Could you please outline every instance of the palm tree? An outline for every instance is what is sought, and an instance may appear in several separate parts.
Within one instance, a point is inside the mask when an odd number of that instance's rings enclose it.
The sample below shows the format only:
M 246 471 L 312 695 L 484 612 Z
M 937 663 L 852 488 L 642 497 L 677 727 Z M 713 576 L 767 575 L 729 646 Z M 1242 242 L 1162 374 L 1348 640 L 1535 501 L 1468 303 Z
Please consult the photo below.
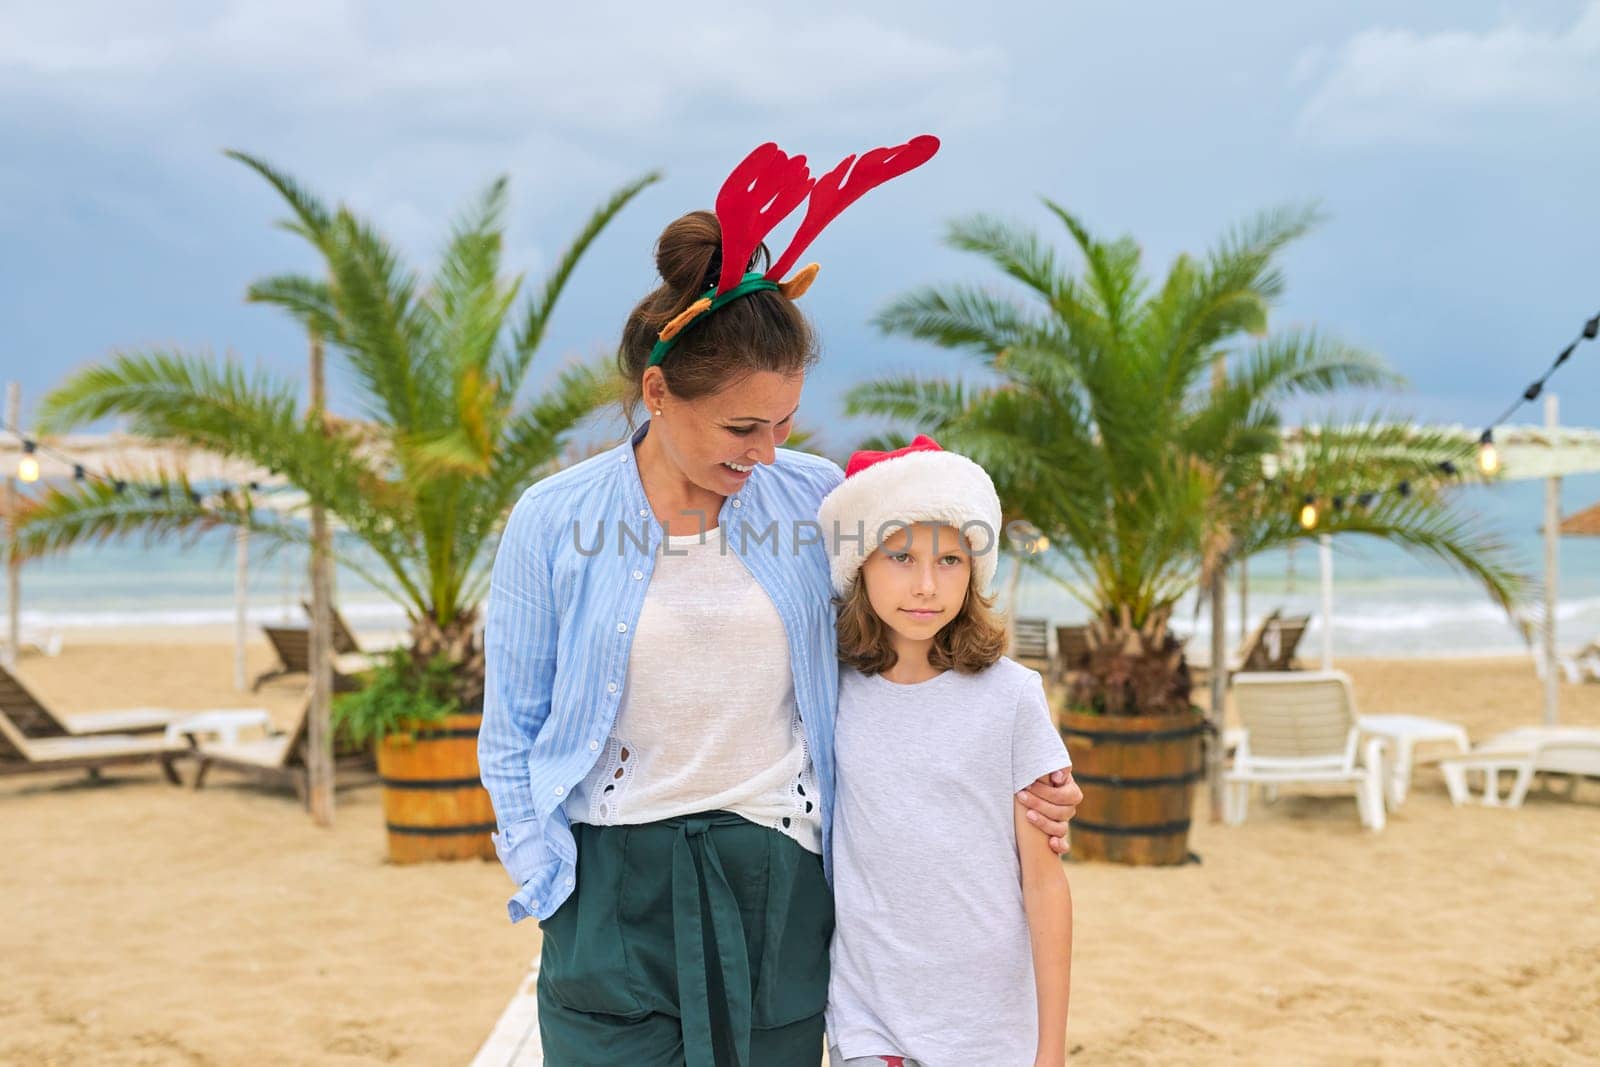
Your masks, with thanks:
M 1505 548 L 1449 503 L 1440 464 L 1468 467 L 1469 445 L 1375 415 L 1335 418 L 1301 432 L 1289 449 L 1280 407 L 1291 399 L 1394 386 L 1400 380 L 1375 357 L 1312 329 L 1267 332 L 1268 313 L 1284 291 L 1279 253 L 1317 221 L 1310 208 L 1265 212 L 1229 234 L 1204 257 L 1180 255 L 1158 285 L 1142 272 L 1140 247 L 1129 237 L 1100 241 L 1071 213 L 1046 199 L 1082 261 L 1080 273 L 1068 272 L 1056 250 L 1034 233 L 982 215 L 958 221 L 947 232 L 950 246 L 983 256 L 1018 285 L 1004 294 L 971 284 L 925 288 L 895 300 L 875 320 L 880 329 L 972 354 L 984 372 L 978 385 L 910 375 L 867 382 L 846 394 L 847 413 L 886 416 L 899 428 L 930 431 L 984 465 L 996 480 L 1007 522 L 1026 518 L 1049 540 L 1050 550 L 1018 558 L 1058 580 L 1090 610 L 1093 657 L 1068 696 L 1074 707 L 1113 714 L 1188 713 L 1191 687 L 1181 645 L 1166 627 L 1177 601 L 1232 563 L 1302 538 L 1328 533 L 1366 534 L 1442 559 L 1472 575 L 1509 612 L 1525 585 L 1508 564 Z M 1320 498 L 1322 515 L 1313 529 L 1298 521 L 1302 498 Z M 1405 483 L 1409 493 L 1368 493 Z M 1329 508 L 1335 496 L 1350 498 L 1350 508 Z
M 258 158 L 228 153 L 270 182 L 292 211 L 283 227 L 307 240 L 325 265 L 322 277 L 284 273 L 252 284 L 247 299 L 281 308 L 341 357 L 360 420 L 312 419 L 300 404 L 297 382 L 193 354 L 160 349 L 122 352 L 69 378 L 42 402 L 41 428 L 56 432 L 107 417 L 123 417 L 134 433 L 246 460 L 276 472 L 342 523 L 349 536 L 339 560 L 405 608 L 410 624 L 412 657 L 419 667 L 444 659 L 455 666 L 453 698 L 469 708 L 481 702 L 484 664 L 473 630 L 488 584 L 488 557 L 501 521 L 522 489 L 557 465 L 570 431 L 613 394 L 613 374 L 585 364 L 566 366 L 541 394 L 518 400 L 557 299 L 585 250 L 614 216 L 658 175 L 649 174 L 617 190 L 591 217 L 532 295 L 519 300 L 522 278 L 501 272 L 506 179 L 495 180 L 456 223 L 434 276 L 424 283 L 372 226 L 342 205 L 332 210 L 286 175 Z M 23 530 L 22 550 L 35 555 L 136 532 L 180 538 L 220 526 L 242 526 L 276 544 L 307 544 L 305 524 L 263 508 L 248 489 L 203 497 L 177 472 L 166 472 L 160 494 L 126 494 L 113 484 L 89 483 L 48 493 L 30 512 Z

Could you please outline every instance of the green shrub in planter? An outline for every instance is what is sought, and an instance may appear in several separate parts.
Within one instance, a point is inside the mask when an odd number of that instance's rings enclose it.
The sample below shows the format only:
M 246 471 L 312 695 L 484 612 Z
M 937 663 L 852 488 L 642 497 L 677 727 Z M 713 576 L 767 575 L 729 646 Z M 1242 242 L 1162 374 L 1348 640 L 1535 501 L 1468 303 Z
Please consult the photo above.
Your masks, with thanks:
M 391 651 L 383 662 L 366 675 L 361 690 L 338 696 L 333 705 L 334 722 L 342 737 L 354 744 L 363 747 L 397 734 L 408 734 L 419 725 L 438 721 L 460 710 L 459 700 L 454 696 L 456 665 L 445 655 L 421 661 L 408 649 L 398 648 Z

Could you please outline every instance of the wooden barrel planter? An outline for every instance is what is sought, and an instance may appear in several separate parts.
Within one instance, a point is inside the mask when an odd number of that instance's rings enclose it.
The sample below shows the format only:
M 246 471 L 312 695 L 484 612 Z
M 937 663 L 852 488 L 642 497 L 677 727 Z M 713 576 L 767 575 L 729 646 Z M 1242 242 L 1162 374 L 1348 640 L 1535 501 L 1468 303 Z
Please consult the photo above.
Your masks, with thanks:
M 490 833 L 496 828 L 490 797 L 480 784 L 476 745 L 482 714 L 456 714 L 418 727 L 413 733 L 387 736 L 378 746 L 377 761 L 382 784 L 389 859 L 395 864 L 496 857 Z
M 1178 865 L 1187 861 L 1193 787 L 1203 776 L 1203 719 L 1200 715 L 1110 716 L 1067 711 L 1061 715 L 1061 730 L 1084 798 L 1070 824 L 1071 854 L 1076 858 L 1145 866 Z

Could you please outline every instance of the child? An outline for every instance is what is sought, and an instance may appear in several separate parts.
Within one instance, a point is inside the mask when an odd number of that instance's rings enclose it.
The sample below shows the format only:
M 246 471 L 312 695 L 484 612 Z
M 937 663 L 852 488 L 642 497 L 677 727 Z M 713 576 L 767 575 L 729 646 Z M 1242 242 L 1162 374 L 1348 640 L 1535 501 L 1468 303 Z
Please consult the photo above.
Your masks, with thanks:
M 852 456 L 845 481 L 825 498 L 818 509 L 840 607 L 838 630 L 841 663 L 836 745 L 839 774 L 833 826 L 833 875 L 837 913 L 826 1024 L 833 1066 L 1018 1067 L 1064 1064 L 1070 975 L 1071 899 L 1064 869 L 1044 837 L 1023 820 L 1012 795 L 1068 759 L 1050 718 L 1040 676 L 1001 655 L 1006 636 L 983 593 L 995 574 L 1001 509 L 991 479 L 978 465 L 921 435 L 906 449 Z M 907 827 L 908 810 L 923 833 Z

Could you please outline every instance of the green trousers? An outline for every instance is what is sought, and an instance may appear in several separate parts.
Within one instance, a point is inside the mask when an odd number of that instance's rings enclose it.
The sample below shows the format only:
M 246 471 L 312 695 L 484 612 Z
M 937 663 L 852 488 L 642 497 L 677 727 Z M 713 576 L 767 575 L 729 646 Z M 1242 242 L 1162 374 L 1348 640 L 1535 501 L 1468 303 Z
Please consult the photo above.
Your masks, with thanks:
M 820 859 L 788 837 L 724 811 L 635 826 L 573 826 L 578 846 L 577 886 L 562 908 L 541 924 L 543 944 L 537 991 L 544 1061 L 550 1067 L 812 1067 L 821 1063 L 833 906 Z

